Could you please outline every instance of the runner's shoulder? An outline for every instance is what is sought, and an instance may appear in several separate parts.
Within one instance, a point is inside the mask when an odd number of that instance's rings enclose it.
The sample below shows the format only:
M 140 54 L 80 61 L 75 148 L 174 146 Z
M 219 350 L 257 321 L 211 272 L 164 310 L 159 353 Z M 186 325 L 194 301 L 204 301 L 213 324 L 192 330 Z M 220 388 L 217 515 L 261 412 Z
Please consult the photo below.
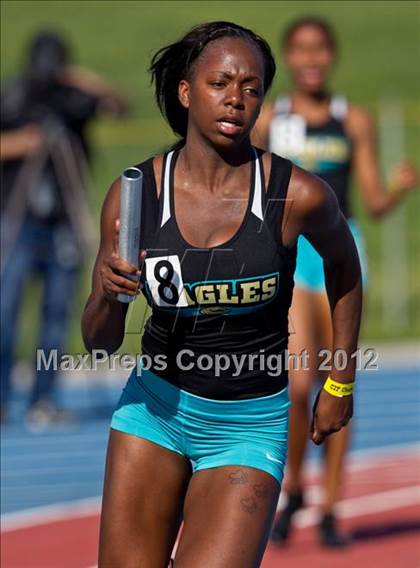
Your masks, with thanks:
M 372 113 L 365 108 L 360 106 L 351 104 L 348 109 L 346 120 L 347 127 L 350 135 L 355 138 L 362 136 L 371 131 L 375 128 L 375 122 Z

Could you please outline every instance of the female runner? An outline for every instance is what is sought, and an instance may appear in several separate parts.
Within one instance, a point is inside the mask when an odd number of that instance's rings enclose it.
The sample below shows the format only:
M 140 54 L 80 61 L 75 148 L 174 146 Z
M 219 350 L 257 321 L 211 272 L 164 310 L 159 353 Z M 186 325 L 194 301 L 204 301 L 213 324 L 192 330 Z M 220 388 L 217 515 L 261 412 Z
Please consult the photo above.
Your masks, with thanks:
M 255 130 L 255 140 L 272 151 L 286 157 L 324 179 L 335 191 L 341 211 L 346 218 L 358 249 L 364 280 L 366 275 L 366 261 L 361 233 L 352 216 L 349 201 L 349 185 L 351 172 L 356 174 L 365 207 L 372 216 L 380 217 L 392 210 L 409 190 L 413 189 L 418 181 L 414 168 L 406 163 L 398 164 L 393 172 L 389 190 L 383 184 L 379 170 L 373 121 L 365 110 L 348 104 L 344 97 L 331 94 L 326 85 L 336 56 L 336 41 L 332 29 L 324 20 L 310 17 L 297 20 L 286 29 L 283 41 L 284 56 L 294 84 L 291 95 L 278 97 L 275 103 L 264 108 Z M 290 391 L 291 401 L 288 470 L 288 502 L 273 530 L 273 540 L 285 541 L 289 535 L 292 515 L 303 506 L 302 477 L 302 466 L 307 443 L 310 417 L 308 405 L 313 381 L 326 378 L 326 373 L 321 370 L 323 362 L 329 364 L 330 360 L 322 349 L 332 350 L 332 333 L 330 311 L 325 285 L 322 256 L 316 252 L 309 239 L 302 236 L 299 240 L 293 299 L 290 315 L 292 329 L 289 345 L 290 353 L 307 351 L 309 367 L 290 371 Z M 345 428 L 329 438 L 325 448 L 325 482 L 321 521 L 319 525 L 321 542 L 328 546 L 347 545 L 348 539 L 337 531 L 334 509 L 342 481 L 341 471 L 349 437 L 349 428 Z
M 130 377 L 112 419 L 106 468 L 99 555 L 99 568 L 133 566 L 164 568 L 169 560 L 182 516 L 184 524 L 175 559 L 176 568 L 249 568 L 259 566 L 266 546 L 280 490 L 286 453 L 288 409 L 287 370 L 283 362 L 287 345 L 287 313 L 291 301 L 297 237 L 303 231 L 324 258 L 334 331 L 334 346 L 350 353 L 356 350 L 361 308 L 361 276 L 356 247 L 331 189 L 324 182 L 282 158 L 252 147 L 250 134 L 276 69 L 268 43 L 250 30 L 229 22 L 212 22 L 193 28 L 186 36 L 155 54 L 151 67 L 158 104 L 180 140 L 175 149 L 139 164 L 144 176 L 142 227 L 139 246 L 144 260 L 141 271 L 117 256 L 120 181 L 114 182 L 105 198 L 101 223 L 101 243 L 93 275 L 93 287 L 81 322 L 87 349 L 103 348 L 112 354 L 123 342 L 127 306 L 115 300 L 118 293 L 138 294 L 138 285 L 124 275 L 136 275 L 152 309 L 142 340 L 142 362 Z M 333 385 L 321 389 L 313 420 L 312 439 L 317 444 L 349 422 L 352 412 L 353 359 L 343 371 L 332 370 Z

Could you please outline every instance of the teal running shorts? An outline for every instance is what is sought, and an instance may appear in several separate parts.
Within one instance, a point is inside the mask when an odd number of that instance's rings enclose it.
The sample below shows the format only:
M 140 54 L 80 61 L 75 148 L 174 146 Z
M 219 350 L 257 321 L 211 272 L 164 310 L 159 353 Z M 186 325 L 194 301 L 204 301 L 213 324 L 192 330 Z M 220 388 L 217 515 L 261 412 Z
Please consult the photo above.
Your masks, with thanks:
M 193 472 L 206 469 L 224 466 L 242 466 L 256 468 L 271 474 L 281 485 L 287 453 L 288 417 L 290 404 L 287 387 L 281 391 L 272 395 L 262 397 L 229 401 L 208 399 L 190 393 L 175 386 L 148 370 L 142 369 L 139 377 L 135 368 L 124 389 L 111 421 L 111 428 L 145 439 L 184 456 L 191 461 Z

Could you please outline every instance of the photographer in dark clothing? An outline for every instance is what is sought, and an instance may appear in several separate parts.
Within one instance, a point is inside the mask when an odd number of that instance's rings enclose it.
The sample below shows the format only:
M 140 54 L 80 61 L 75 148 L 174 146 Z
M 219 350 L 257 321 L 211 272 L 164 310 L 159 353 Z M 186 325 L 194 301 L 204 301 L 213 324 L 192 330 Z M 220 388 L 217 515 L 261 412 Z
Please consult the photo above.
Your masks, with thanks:
M 56 32 L 41 32 L 32 39 L 24 72 L 1 87 L 1 170 L 2 262 L 1 283 L 2 291 L 1 314 L 1 381 L 2 421 L 5 421 L 16 340 L 16 327 L 25 282 L 32 273 L 39 273 L 43 279 L 40 336 L 37 346 L 47 354 L 54 349 L 61 351 L 64 342 L 75 292 L 77 277 L 83 256 L 88 253 L 91 243 L 91 231 L 85 192 L 86 176 L 90 150 L 85 127 L 103 111 L 119 116 L 127 110 L 127 104 L 122 96 L 103 79 L 92 71 L 69 65 L 70 53 L 67 45 Z M 67 413 L 57 408 L 52 397 L 56 372 L 51 368 L 37 370 L 26 419 L 31 426 L 38 427 L 63 421 Z

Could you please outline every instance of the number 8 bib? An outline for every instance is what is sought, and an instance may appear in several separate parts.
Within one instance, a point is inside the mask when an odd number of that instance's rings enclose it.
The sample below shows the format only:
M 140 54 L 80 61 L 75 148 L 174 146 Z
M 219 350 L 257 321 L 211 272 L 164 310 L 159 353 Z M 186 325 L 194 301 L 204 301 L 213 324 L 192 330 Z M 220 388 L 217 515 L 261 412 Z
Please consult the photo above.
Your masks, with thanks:
M 146 280 L 155 304 L 162 307 L 187 307 L 188 303 L 185 295 L 180 263 L 178 255 L 169 255 L 158 257 L 145 259 L 146 273 Z

